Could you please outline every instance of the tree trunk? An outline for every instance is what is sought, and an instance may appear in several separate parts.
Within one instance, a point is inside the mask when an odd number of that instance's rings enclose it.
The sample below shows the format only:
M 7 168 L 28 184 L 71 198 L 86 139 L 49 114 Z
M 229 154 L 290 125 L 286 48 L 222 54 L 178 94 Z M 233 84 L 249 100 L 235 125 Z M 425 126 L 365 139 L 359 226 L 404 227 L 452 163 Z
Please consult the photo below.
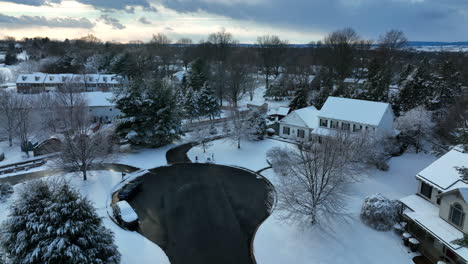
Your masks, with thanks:
M 238 141 L 238 149 L 242 148 L 241 147 L 241 146 L 240 143 L 241 145 L 241 140 L 239 136 Z
M 10 135 L 8 139 L 9 141 L 9 147 L 12 147 L 13 145 L 12 140 L 13 140 L 11 136 Z
M 83 176 L 83 180 L 86 181 L 87 179 L 87 171 L 88 170 L 84 169 L 82 171 Z

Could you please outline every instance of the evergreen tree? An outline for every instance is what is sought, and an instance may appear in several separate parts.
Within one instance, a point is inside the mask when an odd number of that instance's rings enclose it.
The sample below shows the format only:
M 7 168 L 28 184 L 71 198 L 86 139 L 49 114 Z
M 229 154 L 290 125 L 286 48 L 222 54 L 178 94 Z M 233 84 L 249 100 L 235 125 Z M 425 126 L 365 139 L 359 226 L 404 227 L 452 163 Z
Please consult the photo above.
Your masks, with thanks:
M 2 238 L 0 241 L 2 248 L 13 263 L 36 264 L 44 263 L 34 254 L 37 244 L 41 242 L 42 235 L 35 229 L 41 226 L 41 218 L 46 212 L 47 203 L 52 199 L 52 193 L 48 185 L 43 181 L 28 182 L 19 193 L 19 197 L 12 205 L 7 219 L 2 224 Z
M 209 116 L 211 120 L 220 114 L 220 107 L 213 90 L 211 87 L 205 84 L 205 85 L 201 90 L 198 97 L 198 112 L 200 116 Z
M 401 79 L 400 83 L 400 91 L 398 97 L 396 101 L 398 111 L 407 111 L 421 105 L 427 105 L 429 99 L 433 89 L 432 87 L 433 83 L 429 76 L 427 71 L 428 67 L 427 61 L 423 60 L 423 61 L 419 66 L 415 68 L 411 71 L 407 70 L 405 72 L 405 76 Z
M 188 82 L 187 86 L 192 88 L 194 91 L 198 91 L 202 89 L 204 87 L 208 80 L 208 75 L 207 66 L 204 60 L 203 60 L 199 58 L 194 61 L 194 62 L 191 67 L 189 74 Z
M 198 92 L 194 91 L 191 87 L 189 87 L 186 92 L 184 99 L 184 109 L 185 117 L 187 117 L 191 121 L 196 118 L 200 116 L 199 111 L 198 99 L 199 97 Z
M 267 128 L 266 121 L 266 117 L 263 115 L 257 110 L 253 110 L 253 111 L 249 113 L 248 119 L 249 139 L 254 140 L 263 140 L 266 133 Z
M 289 106 L 292 111 L 306 107 L 309 105 L 309 101 L 308 90 L 306 87 L 302 87 L 297 90 L 296 89 L 295 95 L 291 102 L 290 102 Z
M 75 264 L 88 263 L 120 263 L 120 254 L 113 242 L 114 238 L 112 232 L 104 227 L 101 219 L 96 213 L 90 202 L 67 184 L 59 184 L 52 186 L 41 180 L 36 185 L 32 185 L 32 191 L 28 188 L 12 206 L 12 212 L 4 225 L 6 232 L 6 238 L 3 244 L 14 263 L 23 263 L 27 264 L 40 263 L 58 264 L 63 263 Z M 30 245 L 26 248 L 23 243 L 31 241 Z M 33 222 L 29 221 L 32 214 Z M 27 234 L 31 237 L 23 237 Z
M 174 95 L 173 90 L 167 83 L 160 80 L 154 80 L 150 81 L 145 81 L 135 82 L 131 88 L 124 91 L 120 98 L 116 103 L 118 108 L 123 115 L 117 128 L 117 133 L 122 137 L 126 138 L 133 144 L 142 144 L 154 147 L 159 147 L 170 143 L 174 140 L 178 139 L 182 133 L 180 109 L 177 104 L 177 97 Z
M 17 56 L 15 52 L 13 51 L 8 51 L 5 56 L 5 64 L 8 65 L 12 65 L 16 63 L 17 61 Z
M 461 93 L 460 74 L 457 70 L 454 65 L 451 61 L 446 61 L 439 67 L 439 74 L 432 74 L 433 83 L 432 87 L 433 91 L 428 107 L 432 110 L 444 109 L 448 107 L 454 103 L 457 97 L 459 97 Z
M 362 94 L 358 95 L 358 98 L 373 101 L 379 101 L 388 102 L 388 88 L 391 82 L 391 74 L 389 69 L 383 65 L 379 64 L 378 59 L 373 59 L 370 64 L 368 68 L 367 80 L 364 84 Z

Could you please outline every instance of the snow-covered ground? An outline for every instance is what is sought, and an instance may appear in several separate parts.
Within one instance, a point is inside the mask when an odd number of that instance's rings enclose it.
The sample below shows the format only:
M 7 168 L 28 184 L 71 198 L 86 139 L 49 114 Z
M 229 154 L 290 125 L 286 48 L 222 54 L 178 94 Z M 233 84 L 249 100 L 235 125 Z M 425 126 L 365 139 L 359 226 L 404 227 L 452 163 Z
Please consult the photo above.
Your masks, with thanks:
M 323 230 L 319 229 L 299 227 L 293 224 L 284 223 L 279 220 L 276 212 L 265 221 L 258 230 L 254 243 L 255 255 L 258 263 L 279 264 L 285 263 L 356 264 L 371 264 L 375 263 L 392 264 L 411 264 L 413 255 L 402 244 L 401 239 L 392 232 L 382 232 L 376 231 L 364 225 L 359 218 L 360 209 L 365 198 L 370 195 L 377 193 L 381 193 L 390 198 L 397 199 L 415 193 L 417 188 L 415 174 L 434 161 L 436 157 L 430 155 L 409 153 L 389 160 L 390 169 L 386 172 L 373 169 L 363 176 L 363 180 L 350 186 L 351 194 L 348 205 L 349 221 L 345 222 L 339 220 L 330 222 Z M 254 170 L 258 170 L 268 166 L 266 162 L 266 151 L 275 146 L 287 146 L 287 143 L 269 139 L 258 142 L 242 142 L 240 150 L 229 142 L 224 140 L 215 141 L 213 146 L 209 148 L 207 152 L 209 156 L 214 153 L 215 163 L 242 166 Z M 201 147 L 196 147 L 189 152 L 189 156 L 193 161 L 195 156 L 199 156 L 199 161 L 203 161 L 203 153 Z M 277 184 L 277 175 L 271 169 L 262 172 L 273 184 Z
M 121 264 L 130 264 L 139 263 L 143 264 L 158 263 L 165 264 L 170 262 L 162 249 L 138 233 L 124 230 L 119 227 L 108 217 L 106 209 L 106 204 L 110 189 L 121 181 L 121 174 L 117 172 L 99 171 L 94 171 L 89 173 L 87 182 L 83 181 L 79 173 L 72 173 L 64 175 L 53 176 L 49 178 L 55 178 L 59 177 L 67 180 L 85 196 L 89 198 L 93 203 L 97 211 L 98 215 L 102 217 L 105 226 L 113 231 L 115 235 L 115 242 L 122 256 Z M 15 197 L 14 194 L 8 201 L 0 204 L 0 222 L 7 218 L 8 211 L 8 206 Z M 20 188 L 22 184 L 14 186 L 16 192 Z
M 8 141 L 0 141 L 0 152 L 4 151 L 3 152 L 5 155 L 5 159 L 2 161 L 0 161 L 0 166 L 13 163 L 24 161 L 32 157 L 32 152 L 30 152 L 30 157 L 27 157 L 25 153 L 21 151 L 19 144 L 14 143 L 12 147 L 9 147 Z

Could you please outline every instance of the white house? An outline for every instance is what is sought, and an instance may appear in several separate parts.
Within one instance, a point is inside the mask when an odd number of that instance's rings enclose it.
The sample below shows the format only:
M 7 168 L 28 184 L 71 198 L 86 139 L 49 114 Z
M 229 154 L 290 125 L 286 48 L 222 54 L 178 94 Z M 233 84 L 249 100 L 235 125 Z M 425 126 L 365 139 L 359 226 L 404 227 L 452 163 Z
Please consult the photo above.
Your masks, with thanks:
M 305 141 L 309 140 L 311 135 L 318 125 L 318 117 L 319 111 L 315 107 L 312 106 L 300 109 L 291 112 L 279 122 L 279 133 L 280 137 L 301 141 Z
M 310 135 L 327 136 L 336 131 L 344 131 L 354 133 L 364 131 L 375 134 L 377 136 L 390 136 L 394 135 L 395 131 L 393 127 L 394 115 L 390 104 L 386 103 L 344 98 L 329 97 L 328 98 L 320 111 L 310 107 L 305 108 L 294 111 L 280 121 L 280 128 L 279 135 L 282 137 L 301 141 L 310 139 Z M 307 132 L 303 138 L 303 131 Z
M 468 179 L 463 177 L 459 169 L 468 166 L 468 154 L 461 149 L 456 148 L 450 151 L 417 174 L 416 177 L 419 183 L 417 193 L 400 199 L 405 208 L 403 214 L 404 218 L 408 221 L 407 232 L 420 242 L 420 249 L 421 253 L 434 262 L 442 260 L 444 263 L 457 264 L 464 264 L 468 263 L 468 248 L 454 243 L 455 240 L 461 239 L 468 234 L 468 218 L 465 216 L 468 211 Z
M 334 97 L 328 97 L 318 115 L 319 120 L 318 127 L 314 133 L 320 135 L 327 135 L 334 130 L 339 130 L 353 132 L 358 132 L 362 131 L 371 132 L 383 136 L 387 135 L 389 136 L 394 135 L 395 131 L 393 127 L 394 119 L 393 111 L 389 103 L 378 102 L 354 99 Z
M 87 92 L 83 93 L 87 99 L 89 111 L 90 116 L 97 120 L 95 121 L 109 122 L 114 120 L 121 115 L 120 110 L 115 107 L 115 103 L 111 100 L 114 98 L 114 94 L 111 92 Z

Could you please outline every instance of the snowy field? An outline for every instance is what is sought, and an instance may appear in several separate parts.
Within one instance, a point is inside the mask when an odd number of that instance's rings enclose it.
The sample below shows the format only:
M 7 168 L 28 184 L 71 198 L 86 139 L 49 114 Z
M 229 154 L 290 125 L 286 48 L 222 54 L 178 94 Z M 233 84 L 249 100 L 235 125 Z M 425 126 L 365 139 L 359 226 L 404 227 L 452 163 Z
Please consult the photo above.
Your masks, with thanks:
M 365 198 L 370 195 L 377 193 L 381 193 L 390 198 L 397 199 L 416 192 L 416 186 L 415 174 L 435 160 L 437 158 L 430 155 L 409 153 L 389 160 L 390 169 L 386 172 L 373 169 L 363 176 L 363 180 L 350 186 L 351 195 L 348 205 L 348 213 L 351 219 L 346 222 L 340 221 L 331 222 L 323 229 L 307 229 L 279 221 L 275 211 L 258 230 L 254 243 L 255 255 L 258 263 L 273 264 L 294 263 L 341 264 L 372 264 L 376 263 L 391 264 L 411 264 L 413 255 L 407 252 L 407 248 L 403 246 L 400 238 L 392 232 L 382 232 L 376 231 L 362 224 L 359 218 L 360 209 Z M 208 155 L 214 154 L 215 162 L 221 164 L 242 166 L 254 170 L 258 170 L 268 166 L 266 162 L 266 151 L 275 146 L 286 146 L 290 144 L 270 139 L 258 142 L 242 142 L 240 151 L 230 142 L 223 140 L 215 141 L 213 146 L 208 149 Z M 189 156 L 193 161 L 195 156 L 203 157 L 203 151 L 199 146 L 189 151 Z M 262 173 L 274 184 L 278 183 L 275 173 L 270 169 Z

